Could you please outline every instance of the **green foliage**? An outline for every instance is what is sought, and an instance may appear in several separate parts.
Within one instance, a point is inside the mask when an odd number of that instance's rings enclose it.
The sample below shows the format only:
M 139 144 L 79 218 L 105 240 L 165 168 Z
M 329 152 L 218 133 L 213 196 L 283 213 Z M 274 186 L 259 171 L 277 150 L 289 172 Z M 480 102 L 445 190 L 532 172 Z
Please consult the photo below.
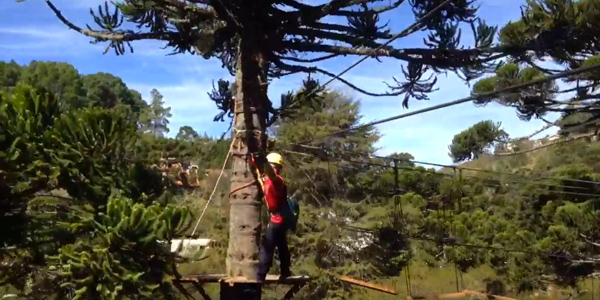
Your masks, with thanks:
M 49 270 L 56 270 L 58 274 L 56 280 L 63 283 L 59 286 L 67 294 L 73 291 L 75 299 L 154 299 L 158 297 L 165 299 L 176 299 L 171 288 L 172 280 L 176 274 L 174 257 L 167 242 L 185 229 L 188 213 L 184 208 L 178 208 L 172 205 L 164 206 L 156 204 L 147 206 L 116 195 L 109 200 L 105 213 L 96 214 L 90 213 L 78 213 L 79 222 L 67 225 L 77 232 L 81 231 L 80 227 L 87 227 L 89 233 L 74 244 L 69 244 L 59 249 L 59 254 L 49 258 Z
M 58 100 L 43 90 L 37 93 L 27 86 L 17 86 L 14 93 L 0 95 L 0 157 L 1 175 L 0 188 L 2 196 L 2 225 L 7 227 L 0 235 L 1 243 L 11 245 L 25 243 L 27 238 L 27 202 L 23 200 L 44 189 L 50 189 L 56 184 L 60 171 L 60 166 L 50 159 L 56 155 L 54 147 L 44 147 L 50 146 L 53 138 L 48 129 L 54 126 L 59 110 Z
M 10 92 L 4 92 L 0 100 L 0 206 L 2 210 L 0 224 L 5 226 L 0 238 L 0 244 L 10 247 L 0 250 L 0 255 L 4 262 L 0 270 L 0 285 L 16 287 L 24 297 L 35 299 L 60 299 L 68 295 L 80 294 L 82 298 L 121 299 L 126 295 L 131 299 L 154 299 L 157 293 L 172 294 L 169 276 L 173 276 L 175 259 L 168 248 L 156 239 L 168 241 L 183 230 L 187 224 L 187 210 L 164 204 L 168 199 L 168 189 L 160 175 L 151 171 L 135 158 L 132 145 L 136 143 L 138 134 L 135 122 L 122 110 L 93 107 L 63 112 L 60 99 L 53 93 L 18 83 Z M 124 197 L 109 198 L 117 191 Z M 56 195 L 56 191 L 63 191 L 65 195 Z
M 130 108 L 134 114 L 139 115 L 148 105 L 137 91 L 130 90 L 122 80 L 122 79 L 111 74 L 101 72 L 99 73 L 86 75 L 82 77 L 83 83 L 86 90 L 86 96 L 91 106 L 97 106 L 105 108 L 113 108 L 117 106 L 124 106 Z
M 488 120 L 479 122 L 467 129 L 457 134 L 453 138 L 452 143 L 449 147 L 450 152 L 449 155 L 453 160 L 455 162 L 460 162 L 477 158 L 479 155 L 487 152 L 490 146 L 497 142 L 506 141 L 508 136 L 504 131 L 500 129 L 501 124 L 492 122 Z
M 60 99 L 61 108 L 65 111 L 93 106 L 108 109 L 118 107 L 131 110 L 136 121 L 142 110 L 148 106 L 137 91 L 129 89 L 121 79 L 111 74 L 101 73 L 82 75 L 72 65 L 65 63 L 38 61 L 32 61 L 29 65 L 21 66 L 12 61 L 10 63 L 0 62 L 0 90 L 11 90 L 19 83 L 27 84 L 37 88 L 42 88 L 53 94 Z
M 156 137 L 162 137 L 170 131 L 168 127 L 169 123 L 169 118 L 172 116 L 170 107 L 164 107 L 164 102 L 163 97 L 155 88 L 151 92 L 151 101 L 149 107 L 146 108 L 140 119 L 140 121 L 142 128 L 142 132 L 148 133 Z
M 504 65 L 497 68 L 494 76 L 479 80 L 473 87 L 473 94 L 488 92 L 508 86 L 578 68 L 597 66 L 600 61 L 600 53 L 594 43 L 600 34 L 593 22 L 600 20 L 600 10 L 596 0 L 569 1 L 557 0 L 536 0 L 527 2 L 522 8 L 522 16 L 519 20 L 506 24 L 500 31 L 499 44 L 509 50 L 509 58 Z M 600 74 L 597 70 L 587 72 L 562 78 L 564 85 L 558 86 L 558 80 L 552 80 L 542 84 L 537 84 L 515 92 L 505 93 L 493 99 L 481 99 L 480 104 L 494 101 L 517 109 L 518 116 L 525 120 L 543 117 L 550 112 L 559 112 L 563 114 L 560 122 L 562 135 L 586 133 L 598 128 L 598 115 L 593 107 L 597 105 L 598 94 L 595 86 Z M 522 49 L 530 49 L 530 53 L 524 54 Z
M 198 134 L 192 127 L 188 126 L 181 126 L 175 138 L 179 140 L 192 141 L 199 138 Z
M 17 64 L 13 59 L 12 61 L 8 63 L 4 62 L 0 62 L 0 86 L 3 89 L 16 86 L 19 81 L 21 77 L 21 66 Z
M 548 112 L 547 101 L 553 98 L 558 90 L 555 82 L 551 81 L 549 82 L 532 85 L 514 92 L 506 93 L 501 93 L 498 97 L 477 100 L 476 104 L 485 104 L 494 101 L 504 106 L 515 107 L 520 118 L 524 120 L 529 120 L 533 117 L 542 117 Z M 480 80 L 473 85 L 473 95 L 492 92 L 506 88 L 510 86 L 521 84 L 544 77 L 545 76 L 543 72 L 533 67 L 525 67 L 512 63 L 508 63 L 497 68 L 494 76 L 488 77 Z
M 65 107 L 80 108 L 86 106 L 85 100 L 86 94 L 86 89 L 84 88 L 82 76 L 79 73 L 73 66 L 67 63 L 48 62 L 38 61 L 32 61 L 27 67 L 23 67 L 21 77 L 19 81 L 39 88 L 43 88 L 56 95 Z
M 359 181 L 367 178 L 357 178 L 361 168 L 351 163 L 337 164 L 322 160 L 309 155 L 287 155 L 287 162 L 286 175 L 296 179 L 289 182 L 290 190 L 302 190 L 302 202 L 324 205 L 330 205 L 334 197 L 342 197 L 351 201 L 361 201 L 365 196 L 359 189 L 364 188 Z M 327 92 L 320 95 L 321 106 L 317 107 L 307 103 L 298 108 L 293 119 L 276 123 L 273 128 L 277 141 L 285 145 L 299 141 L 309 140 L 315 137 L 331 133 L 360 124 L 359 105 L 357 101 L 338 92 Z M 379 138 L 378 134 L 374 128 L 366 128 L 347 135 L 323 140 L 314 145 L 318 150 L 324 146 L 336 158 L 343 158 L 346 151 L 354 151 L 368 153 L 374 153 L 374 144 Z

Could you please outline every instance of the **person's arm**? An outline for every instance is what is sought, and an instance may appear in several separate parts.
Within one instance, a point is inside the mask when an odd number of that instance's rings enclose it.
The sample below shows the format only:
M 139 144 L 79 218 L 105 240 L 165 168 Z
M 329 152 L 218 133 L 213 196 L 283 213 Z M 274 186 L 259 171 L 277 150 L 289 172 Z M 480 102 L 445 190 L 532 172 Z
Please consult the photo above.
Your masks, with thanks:
M 270 163 L 266 162 L 266 158 L 264 154 L 261 151 L 260 155 L 264 162 L 265 160 L 264 167 L 264 171 L 267 176 L 272 182 L 278 186 L 278 187 L 283 185 L 284 184 L 282 178 L 278 176 L 277 175 L 275 171 L 270 164 Z M 256 162 L 252 156 L 249 161 L 257 168 L 258 168 Z
M 279 191 L 284 184 L 282 177 L 278 176 L 273 168 L 270 163 L 266 162 L 264 165 L 264 169 L 265 173 L 277 188 Z

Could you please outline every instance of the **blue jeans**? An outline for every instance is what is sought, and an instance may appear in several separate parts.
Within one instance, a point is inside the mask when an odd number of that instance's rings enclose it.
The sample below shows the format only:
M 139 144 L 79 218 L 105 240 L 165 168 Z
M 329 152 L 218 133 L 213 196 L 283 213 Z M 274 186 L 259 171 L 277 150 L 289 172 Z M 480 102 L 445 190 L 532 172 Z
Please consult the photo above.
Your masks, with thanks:
M 285 277 L 290 275 L 290 255 L 287 240 L 287 227 L 283 224 L 276 224 L 269 222 L 262 240 L 260 249 L 258 275 L 260 279 L 264 280 L 273 262 L 274 251 L 276 247 L 279 252 L 281 275 Z

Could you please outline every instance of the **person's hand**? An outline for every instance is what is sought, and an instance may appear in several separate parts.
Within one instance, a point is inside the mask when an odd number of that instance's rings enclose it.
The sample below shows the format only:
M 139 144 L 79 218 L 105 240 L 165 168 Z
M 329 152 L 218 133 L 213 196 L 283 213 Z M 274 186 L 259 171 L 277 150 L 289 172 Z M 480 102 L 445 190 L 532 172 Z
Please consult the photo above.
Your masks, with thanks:
M 257 167 L 256 156 L 256 155 L 251 154 L 249 155 L 247 160 L 250 165 L 254 167 Z

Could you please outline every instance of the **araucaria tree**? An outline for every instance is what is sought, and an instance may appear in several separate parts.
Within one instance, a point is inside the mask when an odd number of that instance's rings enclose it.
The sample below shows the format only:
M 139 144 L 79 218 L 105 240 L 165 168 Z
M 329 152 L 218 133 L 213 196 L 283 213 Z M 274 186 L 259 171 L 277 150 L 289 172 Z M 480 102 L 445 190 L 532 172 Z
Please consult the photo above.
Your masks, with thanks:
M 231 194 L 230 238 L 227 259 L 227 274 L 232 277 L 242 276 L 250 280 L 257 279 L 256 271 L 260 230 L 260 204 L 258 186 L 252 184 L 254 176 L 247 167 L 247 156 L 264 151 L 266 144 L 265 128 L 284 107 L 275 109 L 267 96 L 268 79 L 299 73 L 317 73 L 333 76 L 331 72 L 314 65 L 318 62 L 342 56 L 370 56 L 378 59 L 386 57 L 404 62 L 402 69 L 403 79 L 395 78 L 389 92 L 379 94 L 367 91 L 343 79 L 339 80 L 367 95 L 405 95 L 403 104 L 407 107 L 409 98 L 421 100 L 427 99 L 427 94 L 435 89 L 436 74 L 442 72 L 455 72 L 468 81 L 494 69 L 494 61 L 511 53 L 516 54 L 533 45 L 500 48 L 492 46 L 496 30 L 477 17 L 477 3 L 473 0 L 401 0 L 391 1 L 369 0 L 331 0 L 319 5 L 297 0 L 120 0 L 113 6 L 106 4 L 93 14 L 99 29 L 81 28 L 66 19 L 50 0 L 46 0 L 47 5 L 66 26 L 83 34 L 98 42 L 108 42 L 107 51 L 112 48 L 118 54 L 124 54 L 135 40 L 162 40 L 177 53 L 191 53 L 220 60 L 235 78 L 236 83 L 232 99 L 227 99 L 229 105 L 222 105 L 234 118 L 234 129 L 232 187 L 248 186 Z M 402 5 L 410 5 L 416 20 L 434 11 L 410 30 L 395 34 L 379 21 L 386 12 L 397 12 Z M 423 48 L 403 48 L 383 45 L 385 41 L 398 35 L 402 38 L 419 31 L 429 31 Z M 472 29 L 474 45 L 461 44 L 460 26 Z M 122 29 L 123 20 L 136 25 L 137 30 Z

